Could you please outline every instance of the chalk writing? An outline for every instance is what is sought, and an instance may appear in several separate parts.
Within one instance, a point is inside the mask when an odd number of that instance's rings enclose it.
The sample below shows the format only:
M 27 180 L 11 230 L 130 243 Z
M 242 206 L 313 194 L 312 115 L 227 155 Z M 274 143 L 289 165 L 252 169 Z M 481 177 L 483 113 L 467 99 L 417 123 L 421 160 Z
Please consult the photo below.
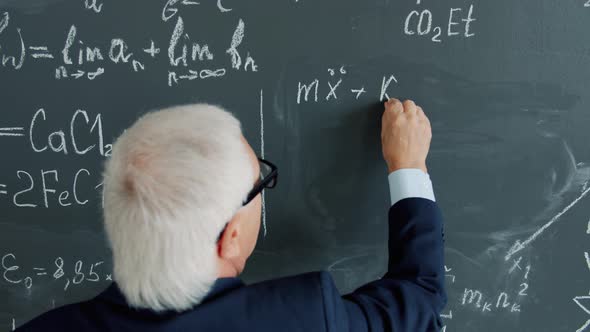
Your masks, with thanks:
M 524 272 L 522 279 L 516 291 L 503 290 L 491 296 L 478 289 L 468 288 L 464 288 L 462 296 L 460 300 L 460 304 L 474 309 L 483 313 L 503 311 L 510 313 L 519 313 L 521 310 L 521 304 L 524 298 L 528 296 L 528 288 L 529 290 L 528 278 L 530 270 L 530 265 L 527 265 L 524 270 L 520 268 L 522 257 L 515 261 L 510 269 L 509 273 L 512 273 L 517 270 L 520 270 Z
M 296 98 L 297 104 L 308 103 L 330 102 L 335 102 L 349 96 L 355 99 L 358 99 L 369 91 L 363 85 L 360 87 L 351 87 L 345 88 L 346 83 L 344 77 L 347 73 L 343 66 L 338 72 L 333 69 L 329 69 L 330 78 L 323 81 L 317 78 L 305 82 L 299 81 L 296 87 Z M 385 75 L 378 81 L 380 85 L 374 84 L 374 92 L 379 91 L 379 100 L 382 101 L 389 99 L 389 93 L 393 86 L 399 82 L 394 75 Z M 338 78 L 333 77 L 338 73 Z
M 461 301 L 461 305 L 471 305 L 483 313 L 502 310 L 505 310 L 512 313 L 521 311 L 520 305 L 510 298 L 509 294 L 505 292 L 501 292 L 495 297 L 488 297 L 478 290 L 465 288 Z
M 28 126 L 28 130 L 24 127 L 6 127 L 0 128 L 0 137 L 26 137 L 33 153 L 51 153 L 85 155 L 94 152 L 103 157 L 108 157 L 112 149 L 112 144 L 104 142 L 102 114 L 90 115 L 87 111 L 79 109 L 73 112 L 65 130 L 61 128 L 48 129 L 45 123 L 48 118 L 48 112 L 41 108 L 34 113 Z M 81 168 L 73 173 L 63 174 L 59 169 L 17 169 L 14 174 L 17 181 L 10 187 L 6 184 L 0 184 L 0 195 L 11 198 L 12 205 L 19 208 L 49 208 L 53 206 L 62 207 L 86 205 L 89 200 L 99 196 L 82 197 L 81 186 L 85 186 L 100 192 L 101 183 L 95 183 L 94 176 L 87 168 Z M 83 145 L 79 142 L 87 142 Z M 24 133 L 28 132 L 28 136 Z
M 200 5 L 200 3 L 196 1 L 184 0 L 167 0 L 163 8 L 161 17 L 165 23 L 178 14 L 180 6 L 186 7 L 189 6 Z M 217 0 L 216 5 L 218 10 L 223 13 L 228 12 L 233 10 L 228 8 L 223 5 L 222 0 Z
M 0 136 L 15 136 L 17 137 L 24 136 L 24 132 L 23 134 L 24 128 L 22 127 L 8 127 L 4 128 L 0 128 Z
M 428 9 L 417 10 L 412 10 L 405 18 L 403 30 L 405 35 L 410 36 L 417 36 L 430 38 L 431 42 L 439 43 L 443 42 L 443 38 L 457 37 L 470 38 L 476 35 L 473 31 L 472 24 L 476 20 L 474 17 L 474 5 L 472 4 L 466 7 L 449 8 L 449 12 L 444 16 L 444 25 L 435 25 L 435 17 L 432 11 Z M 421 5 L 421 1 L 417 1 L 417 5 Z
M 445 277 L 450 279 L 451 281 L 451 283 L 455 283 L 456 277 L 454 274 L 451 274 L 452 270 L 452 268 L 450 268 L 445 265 L 444 267 L 445 271 Z
M 98 14 L 99 13 L 102 11 L 103 3 L 100 3 L 99 0 L 84 0 L 84 4 L 86 9 L 90 10 Z
M 35 208 L 40 207 L 49 208 L 55 205 L 62 207 L 66 207 L 74 205 L 86 205 L 95 195 L 88 197 L 84 197 L 80 194 L 82 185 L 89 186 L 101 193 L 98 189 L 101 187 L 102 183 L 96 184 L 88 180 L 93 178 L 89 170 L 82 168 L 77 171 L 66 181 L 60 181 L 60 172 L 56 169 L 45 170 L 41 169 L 36 172 L 21 170 L 16 171 L 16 176 L 22 186 L 14 190 L 14 193 L 6 191 L 7 194 L 12 196 L 12 202 L 16 207 L 25 208 Z M 60 185 L 61 189 L 55 188 Z
M 152 65 L 146 60 L 159 61 L 162 54 L 160 42 L 151 40 L 138 50 L 132 49 L 124 38 L 115 37 L 106 42 L 95 41 L 91 44 L 87 43 L 83 37 L 84 31 L 79 29 L 74 23 L 68 29 L 62 46 L 54 48 L 50 45 L 26 45 L 20 28 L 16 27 L 10 36 L 18 38 L 20 48 L 12 52 L 0 46 L 1 67 L 19 71 L 25 65 L 26 59 L 38 61 L 43 60 L 55 65 L 52 75 L 58 80 L 72 79 L 93 81 L 105 75 L 105 62 L 121 65 L 127 65 L 134 72 L 141 72 L 146 70 Z M 223 60 L 216 57 L 217 52 L 205 41 L 192 41 L 181 16 L 176 15 L 178 8 L 169 6 L 184 5 L 196 5 L 200 3 L 188 1 L 169 0 L 164 11 L 166 21 L 177 16 L 167 47 L 167 60 L 170 67 L 166 74 L 168 86 L 177 85 L 184 81 L 190 81 L 224 77 L 231 68 L 236 71 L 259 72 L 259 65 L 245 44 L 246 34 L 246 21 L 239 19 L 225 53 L 229 64 L 218 64 Z M 11 21 L 8 13 L 4 13 L 0 21 L 0 35 L 7 35 Z M 85 0 L 85 7 L 99 14 L 104 6 L 96 0 Z M 220 10 L 225 12 L 231 10 L 223 7 L 219 0 Z M 216 64 L 206 65 L 204 64 L 216 60 Z M 57 54 L 53 49 L 60 49 Z
M 63 290 L 66 291 L 72 286 L 78 285 L 88 282 L 108 282 L 112 281 L 112 274 L 103 272 L 100 267 L 105 263 L 103 261 L 99 261 L 88 264 L 82 260 L 78 260 L 72 265 L 68 263 L 61 257 L 56 257 L 51 264 L 44 266 L 37 266 L 23 267 L 19 265 L 15 253 L 8 253 L 3 255 L 0 261 L 2 277 L 3 281 L 14 286 L 21 286 L 27 289 L 31 289 L 35 282 L 42 281 L 47 282 L 53 280 L 63 280 Z

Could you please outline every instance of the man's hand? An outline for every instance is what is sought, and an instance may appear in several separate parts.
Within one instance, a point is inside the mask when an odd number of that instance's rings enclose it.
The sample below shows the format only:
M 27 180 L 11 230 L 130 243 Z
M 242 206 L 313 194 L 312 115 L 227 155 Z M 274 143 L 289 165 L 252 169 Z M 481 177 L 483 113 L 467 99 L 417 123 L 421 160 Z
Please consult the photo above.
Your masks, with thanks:
M 420 169 L 427 173 L 426 162 L 432 136 L 430 123 L 423 111 L 421 107 L 417 106 L 413 101 L 409 100 L 404 101 L 403 103 L 396 99 L 391 99 L 385 103 L 385 111 L 382 117 L 382 130 L 381 135 L 383 155 L 388 167 L 389 173 L 405 168 L 411 168 Z

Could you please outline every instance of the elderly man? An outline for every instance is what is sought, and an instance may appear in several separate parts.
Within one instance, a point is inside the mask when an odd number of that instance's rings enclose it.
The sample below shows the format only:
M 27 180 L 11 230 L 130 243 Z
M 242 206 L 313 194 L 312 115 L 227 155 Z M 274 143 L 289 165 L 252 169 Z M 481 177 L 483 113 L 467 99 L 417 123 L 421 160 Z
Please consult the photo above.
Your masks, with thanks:
M 392 206 L 389 212 L 389 261 L 387 274 L 342 297 L 327 272 L 310 273 L 246 286 L 238 278 L 255 247 L 261 219 L 261 192 L 276 185 L 277 169 L 271 163 L 258 159 L 242 135 L 240 124 L 233 116 L 217 107 L 206 105 L 177 107 L 144 115 L 116 141 L 104 175 L 104 215 L 107 234 L 113 251 L 114 283 L 104 292 L 91 300 L 55 309 L 22 326 L 18 331 L 338 331 L 438 331 L 442 328 L 439 315 L 446 302 L 444 286 L 442 217 L 435 202 L 426 163 L 431 137 L 430 124 L 422 109 L 411 101 L 402 102 L 393 99 L 386 102 L 382 122 L 382 150 L 389 172 Z

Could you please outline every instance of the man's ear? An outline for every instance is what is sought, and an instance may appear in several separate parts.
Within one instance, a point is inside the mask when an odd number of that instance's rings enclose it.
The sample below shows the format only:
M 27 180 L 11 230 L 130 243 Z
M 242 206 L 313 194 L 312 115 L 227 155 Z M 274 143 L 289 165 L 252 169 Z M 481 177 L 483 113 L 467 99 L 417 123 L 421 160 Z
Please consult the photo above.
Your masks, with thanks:
M 218 243 L 218 256 L 222 259 L 231 259 L 240 256 L 241 252 L 241 248 L 239 240 L 240 232 L 240 225 L 238 221 L 234 217 L 227 225 Z

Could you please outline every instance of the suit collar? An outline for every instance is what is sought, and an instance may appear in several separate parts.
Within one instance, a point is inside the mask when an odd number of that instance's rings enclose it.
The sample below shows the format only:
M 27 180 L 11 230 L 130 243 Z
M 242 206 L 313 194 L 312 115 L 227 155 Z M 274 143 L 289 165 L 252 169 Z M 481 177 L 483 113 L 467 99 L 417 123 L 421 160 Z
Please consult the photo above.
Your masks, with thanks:
M 218 278 L 214 283 L 210 290 L 201 302 L 202 303 L 209 301 L 225 293 L 245 285 L 239 278 Z M 130 307 L 126 300 L 123 294 L 117 284 L 114 281 L 107 289 L 97 296 L 97 298 L 103 300 L 120 305 Z

